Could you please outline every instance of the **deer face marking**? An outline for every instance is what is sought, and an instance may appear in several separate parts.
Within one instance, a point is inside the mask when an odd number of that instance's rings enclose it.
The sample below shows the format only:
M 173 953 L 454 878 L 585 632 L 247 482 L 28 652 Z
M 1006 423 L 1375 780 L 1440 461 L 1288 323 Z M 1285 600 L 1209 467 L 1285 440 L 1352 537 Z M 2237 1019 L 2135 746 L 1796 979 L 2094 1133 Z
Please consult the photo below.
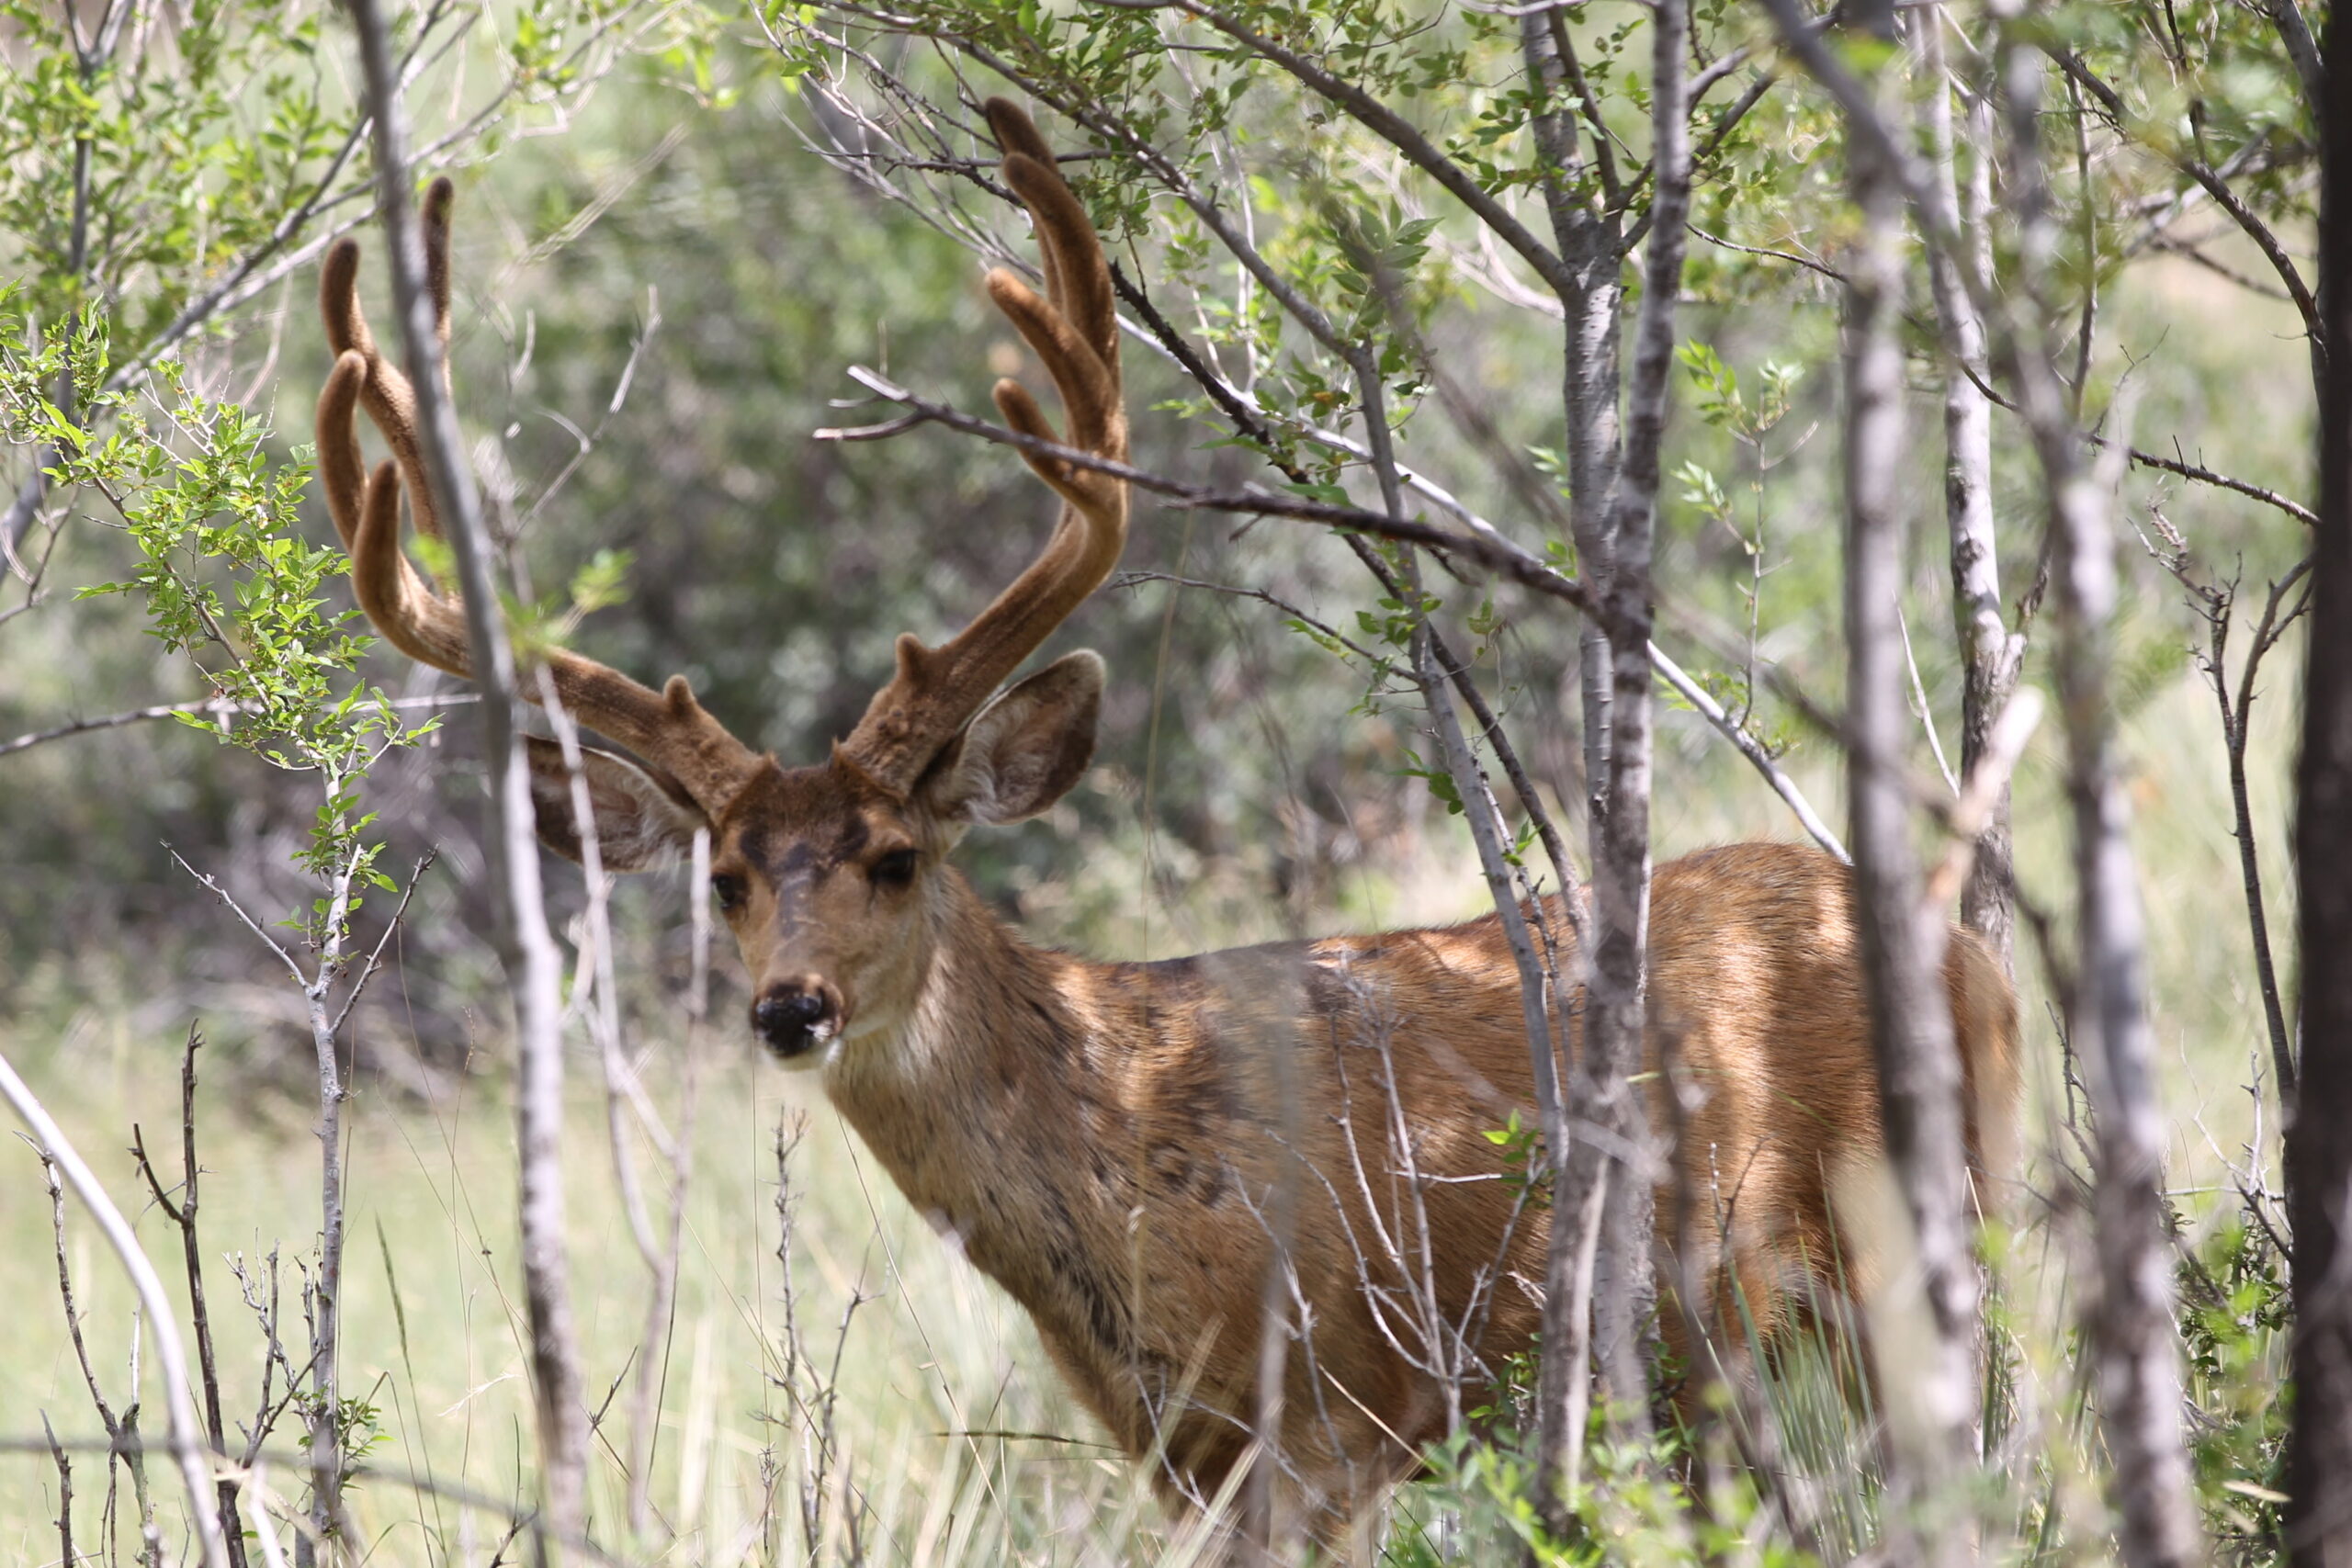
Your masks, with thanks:
M 1083 651 L 1066 657 L 998 695 L 944 745 L 903 800 L 840 755 L 822 767 L 766 771 L 724 809 L 716 840 L 711 882 L 753 982 L 752 1032 L 784 1061 L 832 1060 L 837 1043 L 892 1028 L 908 1018 L 927 972 L 941 860 L 970 825 L 1016 822 L 1044 811 L 1078 781 L 1091 756 L 1102 678 L 1101 660 Z
M 1096 655 L 1080 651 L 1055 662 L 996 696 L 946 741 L 902 796 L 842 753 L 820 766 L 786 770 L 763 760 L 710 818 L 667 778 L 610 752 L 582 752 L 580 770 L 603 865 L 631 870 L 663 852 L 687 853 L 697 831 L 711 833 L 710 890 L 735 938 L 752 984 L 750 1030 L 783 1062 L 821 1066 L 863 1036 L 889 1032 L 910 1016 L 929 969 L 944 857 L 969 826 L 1016 822 L 1046 810 L 1078 781 L 1091 757 L 1103 671 Z M 577 857 L 584 848 L 574 774 L 552 744 L 533 748 L 534 787 L 545 841 Z
M 910 1004 L 927 961 L 922 909 L 941 846 L 928 824 L 839 764 L 788 771 L 771 769 L 727 807 L 715 838 L 710 890 L 735 937 L 752 982 L 751 1031 L 778 1059 L 795 1066 L 827 1061 L 856 1024 L 896 1022 Z

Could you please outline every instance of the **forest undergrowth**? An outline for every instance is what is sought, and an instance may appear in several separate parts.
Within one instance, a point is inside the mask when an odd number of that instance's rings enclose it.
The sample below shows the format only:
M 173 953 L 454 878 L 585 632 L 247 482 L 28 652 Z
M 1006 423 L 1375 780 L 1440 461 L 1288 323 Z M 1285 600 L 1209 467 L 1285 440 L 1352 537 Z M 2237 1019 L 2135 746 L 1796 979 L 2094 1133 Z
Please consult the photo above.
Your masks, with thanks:
M 918 1217 L 806 1080 L 766 1063 L 738 1024 L 733 985 L 722 976 L 714 1022 L 691 1032 L 678 998 L 641 976 L 630 985 L 630 1049 L 649 1053 L 646 1081 L 676 1096 L 692 1053 L 697 1109 L 674 1306 L 658 1340 L 644 1338 L 647 1274 L 623 1218 L 593 1060 L 576 1052 L 567 1172 L 582 1351 L 601 1416 L 591 1497 L 598 1538 L 628 1515 L 627 1411 L 639 1358 L 660 1362 L 651 1504 L 663 1562 L 1088 1563 L 1203 1562 L 1210 1540 L 1185 1531 L 1061 1388 L 1022 1312 Z M 483 1024 L 470 1061 L 356 1073 L 345 1111 L 345 1444 L 357 1465 L 347 1513 L 366 1562 L 425 1565 L 491 1561 L 533 1497 L 530 1408 L 513 1258 L 513 1116 L 494 1059 L 504 1043 Z M 2256 1113 L 2257 1035 L 2228 987 L 2245 962 L 2195 889 L 2230 872 L 2219 859 L 2150 902 L 2172 963 L 2156 978 L 2165 1101 L 2182 1135 L 2169 1155 L 2202 1509 L 2228 1562 L 2273 1561 L 2283 1435 L 2281 1270 L 2244 1190 L 2275 1164 L 2277 1130 Z M 1778 1482 L 1754 1482 L 1758 1409 L 1726 1409 L 1700 1449 L 1669 1433 L 1654 1466 L 1597 1447 L 1581 1544 L 1561 1562 L 1846 1561 L 1876 1531 L 1872 1402 L 1855 1395 L 1854 1347 L 1821 1337 L 1783 1355 L 1760 1380 Z M 1990 1475 L 1978 1506 L 1997 1561 L 2078 1562 L 2065 1519 L 2096 1505 L 2067 1279 L 2083 1243 L 2080 1152 L 2055 1032 L 2029 979 L 2029 1167 L 1992 1252 L 2001 1296 L 1984 1399 Z M 39 1159 L 18 1141 L 0 1218 L 0 1560 L 55 1562 L 60 1441 L 84 1517 L 114 1487 L 103 1535 L 83 1524 L 77 1550 L 136 1557 L 138 1512 L 127 1475 L 110 1469 L 59 1296 L 57 1251 Z M 266 1296 L 274 1251 L 280 1312 L 300 1311 L 300 1252 L 316 1226 L 314 1111 L 295 1086 L 256 1076 L 254 1041 L 197 1053 L 202 1230 L 226 1407 L 244 1414 L 259 1397 L 265 1336 L 245 1294 Z M 129 1150 L 135 1130 L 171 1181 L 179 1141 L 181 1037 L 107 1001 L 137 985 L 109 953 L 62 964 L 26 988 L 7 1043 L 117 1193 L 184 1306 L 175 1227 L 141 1190 Z M 1380 1560 L 1401 1565 L 1499 1562 L 1525 1547 L 1527 1461 L 1505 1429 L 1448 1445 L 1390 1509 Z M 2143 832 L 2180 836 L 2175 867 L 2214 853 L 2201 831 L 2221 784 L 2208 757 L 2154 742 L 2199 716 L 2203 694 L 2186 674 L 2144 710 Z M 118 1415 L 131 1403 L 132 1295 L 80 1215 L 68 1212 L 63 1252 L 93 1371 Z M 1369 908 L 1473 915 L 1480 891 L 1441 818 L 1407 854 L 1358 887 Z M 663 876 L 616 901 L 622 951 L 651 951 L 684 888 Z M 1721 838 L 1743 808 L 1729 791 L 1679 801 L 1672 831 L 1691 848 Z M 290 1438 L 267 1445 L 262 1478 L 294 1491 L 305 1451 Z M 1057 931 L 1071 945 L 1111 952 L 1150 938 L 1148 927 Z M 2029 764 L 2023 820 L 2048 775 Z M 404 1049 L 399 1039 L 366 1042 L 371 1062 Z M 1206 915 L 1161 912 L 1191 938 Z M 2037 834 L 2020 857 L 2033 885 Z M 153 1370 L 135 1386 L 153 1410 Z

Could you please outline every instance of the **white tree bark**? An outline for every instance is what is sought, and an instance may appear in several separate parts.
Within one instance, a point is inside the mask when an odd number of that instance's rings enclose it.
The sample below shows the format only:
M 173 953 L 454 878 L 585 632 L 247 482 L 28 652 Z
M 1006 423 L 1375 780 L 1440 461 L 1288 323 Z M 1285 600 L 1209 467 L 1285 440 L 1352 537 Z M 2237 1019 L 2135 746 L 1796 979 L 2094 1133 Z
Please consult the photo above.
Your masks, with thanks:
M 1913 721 L 1908 703 L 1908 667 L 1899 616 L 1906 580 L 1900 483 L 1905 452 L 1905 357 L 1900 333 L 1905 279 L 1905 199 L 1894 170 L 1866 134 L 1847 138 L 1848 178 L 1861 228 L 1847 264 L 1845 340 L 1846 623 L 1848 644 L 1848 770 L 1860 926 L 1888 1160 L 1911 1227 L 1916 1274 L 1887 1282 L 1880 1311 L 1914 1320 L 1907 1332 L 1882 1331 L 1880 1346 L 1903 1345 L 1909 1360 L 1882 1376 L 1891 1430 L 1889 1542 L 1899 1560 L 1953 1564 L 1973 1559 L 1970 1532 L 1939 1508 L 1972 1460 L 1977 1287 L 1967 1220 L 1960 1068 L 1941 970 L 1946 943 L 1944 911 L 1926 902 L 1905 767 Z M 1847 13 L 1851 25 L 1892 44 L 1895 17 L 1889 0 L 1862 0 Z M 1882 110 L 1892 106 L 1899 66 L 1890 60 L 1876 85 Z
M 1572 186 L 1589 175 L 1578 149 L 1555 16 L 1532 12 L 1521 19 L 1523 56 L 1551 104 L 1534 121 L 1542 187 L 1556 245 L 1574 287 L 1559 291 L 1566 320 L 1563 393 L 1571 518 L 1579 573 L 1595 594 L 1605 594 L 1609 574 L 1609 507 L 1621 460 L 1619 349 L 1623 295 L 1618 280 L 1623 254 L 1621 220 L 1577 196 Z M 1544 1353 L 1538 1371 L 1535 1498 L 1547 1530 L 1557 1539 L 1566 1533 L 1566 1492 L 1578 1475 L 1591 1390 L 1598 1303 L 1606 1291 L 1627 1287 L 1623 1261 L 1606 1257 L 1610 1190 L 1607 1156 L 1589 1142 L 1572 1145 L 1563 1136 L 1552 1144 L 1554 1199 L 1547 1253 Z M 1574 1101 L 1580 1118 L 1593 1121 L 1590 967 L 1611 921 L 1624 919 L 1622 874 L 1604 913 L 1598 886 L 1611 784 L 1614 682 L 1609 638 L 1589 615 L 1579 633 L 1579 685 L 1589 849 L 1595 872 L 1594 911 L 1583 953 L 1588 994 L 1561 1043 L 1581 1042 L 1574 1065 L 1562 1075 L 1562 1100 Z M 1618 946 L 1641 950 L 1641 933 L 1621 931 Z M 1638 1284 L 1650 1300 L 1645 1246 Z M 1648 1197 L 1646 1179 L 1630 1184 Z
M 1962 665 L 1962 774 L 1967 777 L 1985 753 L 1990 729 L 2015 682 L 2022 642 L 2008 632 L 2002 608 L 1992 496 L 1992 405 L 1980 386 L 1989 384 L 1989 355 L 1984 323 L 1972 299 L 1991 276 L 1992 107 L 1979 98 L 1969 103 L 1969 170 L 1963 217 L 1942 28 L 1948 23 L 1940 6 L 1917 15 L 1917 54 L 1926 82 L 1925 114 L 1929 185 L 1943 227 L 1967 240 L 1967 254 L 1956 258 L 1941 246 L 1927 247 L 1930 281 L 1953 359 L 1944 378 L 1945 504 L 1953 592 L 1953 620 Z M 1962 894 L 1961 918 L 1993 946 L 2005 969 L 2013 969 L 2014 905 L 2009 790 L 2004 785 L 1978 840 L 1973 865 Z M 1973 280 L 1958 276 L 1962 265 L 1973 271 Z
M 2078 908 L 2077 963 L 2065 1013 L 2097 1123 L 2093 1229 L 2099 1272 L 2089 1319 L 2099 1414 L 2114 1471 L 2110 1489 L 2121 1556 L 2128 1568 L 2185 1568 L 2204 1559 L 2181 1423 L 2181 1375 L 2161 1181 L 2164 1129 L 2155 1098 L 2144 997 L 2143 922 L 2115 731 L 2111 628 L 2119 584 L 2108 486 L 2083 469 L 2081 442 L 2041 321 L 2018 331 L 2015 369 L 2020 401 L 2046 480 L 2058 625 L 2057 679 L 2067 733 Z M 2028 295 L 2039 307 L 2057 236 L 2040 154 L 2041 56 L 2007 17 L 1997 62 L 2006 98 L 2014 204 L 2018 215 L 2019 263 Z
M 405 131 L 386 19 L 379 0 L 350 0 L 374 128 L 374 147 L 400 336 L 418 406 L 419 431 L 435 502 L 457 567 L 469 633 L 469 669 L 481 690 L 491 818 L 485 833 L 501 954 L 515 1004 L 518 1055 L 517 1102 L 521 1247 L 542 1471 L 539 1534 L 544 1551 L 581 1537 L 587 1431 L 569 1290 L 560 1153 L 562 1095 L 560 963 L 543 909 L 535 818 L 517 707 L 515 671 L 492 579 L 485 532 L 447 385 L 423 243 L 410 191 Z
M 1611 683 L 1605 808 L 1592 825 L 1595 934 L 1588 962 L 1588 998 L 1582 1062 L 1586 1115 L 1616 1135 L 1624 1150 L 1648 1151 L 1652 1145 L 1645 1099 L 1631 1080 L 1645 1070 L 1652 771 L 1652 671 L 1646 650 L 1654 617 L 1654 531 L 1678 303 L 1685 253 L 1690 173 L 1685 63 L 1690 21 L 1687 0 L 1663 0 L 1654 10 L 1651 95 L 1654 196 L 1634 334 L 1623 453 L 1607 519 L 1606 627 Z M 1653 1191 L 1657 1172 L 1639 1164 L 1611 1178 L 1602 1211 L 1601 1270 L 1595 1281 L 1595 1354 L 1603 1391 L 1630 1433 L 1647 1431 L 1645 1337 L 1655 1298 Z

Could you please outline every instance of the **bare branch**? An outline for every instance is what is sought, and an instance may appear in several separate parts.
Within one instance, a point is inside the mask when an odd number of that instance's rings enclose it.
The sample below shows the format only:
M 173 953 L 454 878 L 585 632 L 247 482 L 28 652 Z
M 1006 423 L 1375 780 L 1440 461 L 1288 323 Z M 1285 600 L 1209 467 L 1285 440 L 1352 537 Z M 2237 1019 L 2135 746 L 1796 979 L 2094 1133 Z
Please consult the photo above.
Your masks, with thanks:
M 2192 573 L 2189 546 L 2160 511 L 2151 507 L 2151 522 L 2165 543 L 2161 549 L 2143 536 L 2152 554 L 2181 585 L 2207 628 L 2207 645 L 2197 660 L 2216 700 L 2227 761 L 2243 891 L 2281 1107 L 2293 1106 L 2299 1073 L 2272 951 L 2246 769 L 2251 709 L 2257 696 L 2257 681 L 2262 662 L 2309 605 L 2308 576 L 2315 558 L 2309 554 L 2271 585 L 2233 694 L 2225 656 L 2236 608 L 2237 581 L 2201 583 Z
M 211 1461 L 204 1438 L 171 1301 L 135 1234 L 73 1144 L 6 1057 L 0 1053 L 0 1098 L 6 1098 L 28 1127 L 44 1158 L 54 1164 L 96 1223 L 131 1281 L 146 1317 L 164 1387 L 170 1444 L 187 1492 L 205 1568 L 228 1568 L 227 1550 L 212 1499 Z
M 222 724 L 224 730 L 230 716 L 256 715 L 266 711 L 261 704 L 233 701 L 217 694 L 209 697 L 175 704 L 155 705 L 93 718 L 75 720 L 41 731 L 28 733 L 0 743 L 0 757 L 39 745 L 99 730 L 194 714 L 210 715 Z M 447 707 L 468 705 L 478 700 L 472 694 L 452 694 L 424 697 L 391 700 L 387 705 L 397 710 Z
M 287 968 L 298 987 L 307 987 L 310 980 L 289 952 L 265 930 L 241 904 L 209 874 L 198 872 L 167 843 L 166 850 L 175 863 L 221 900 L 256 937 L 264 942 Z
M 882 439 L 922 423 L 934 423 L 990 441 L 1114 476 L 1137 488 L 1166 497 L 1180 507 L 1288 518 L 1396 540 L 1466 558 L 1600 619 L 1608 613 L 1582 581 L 1559 570 L 1487 525 L 1475 523 L 1471 532 L 1459 532 L 1368 509 L 1251 490 L 1231 492 L 1191 485 L 1076 448 L 1026 435 L 919 396 L 865 367 L 852 367 L 848 374 L 883 399 L 911 409 L 912 417 L 865 427 L 816 430 L 815 439 L 842 441 Z
M 252 707 L 218 695 L 177 704 L 156 705 L 94 718 L 75 720 L 43 730 L 19 736 L 0 743 L 0 757 L 46 743 L 94 731 L 190 714 L 209 713 L 224 721 L 231 715 L 253 711 Z
M 367 956 L 358 977 L 353 984 L 334 1019 L 333 1028 L 338 1033 L 352 1010 L 380 966 L 384 952 L 400 930 L 406 912 L 424 874 L 436 861 L 440 850 L 430 848 L 413 866 L 411 876 L 401 892 L 399 902 L 374 947 Z
M 1301 607 L 1265 590 L 1193 580 L 1161 572 L 1138 570 L 1120 573 L 1104 586 L 1114 590 L 1136 586 L 1146 582 L 1163 582 L 1178 588 L 1199 590 L 1229 596 L 1254 600 L 1270 605 L 1308 629 L 1313 635 L 1339 645 L 1369 666 L 1377 667 L 1385 661 L 1383 656 L 1363 647 Z
M 2076 428 L 2075 438 L 2090 447 L 2120 455 L 2132 468 L 2147 468 L 2237 493 L 2268 505 L 2308 525 L 2316 525 L 2317 513 L 2299 502 L 2266 487 L 2211 468 L 2177 455 L 2168 457 L 2095 431 Z M 1980 370 L 1969 367 L 1963 360 L 1961 367 L 1981 394 L 2006 412 L 2025 416 L 2022 404 L 1995 389 Z
M 144 1176 L 159 1207 L 178 1230 L 189 1292 L 191 1324 L 196 1336 L 207 1436 L 213 1453 L 226 1454 L 223 1412 L 198 1225 L 201 1169 L 197 1156 L 196 1122 L 197 1053 L 204 1042 L 197 1025 L 191 1021 L 184 1046 L 181 1074 L 182 1144 L 181 1200 L 175 1204 L 168 1199 L 134 1122 L 133 1151 L 138 1169 Z M 217 1483 L 220 1527 L 232 1568 L 246 1568 L 243 1533 L 237 1527 L 239 1482 L 233 1474 L 222 1473 Z
M 513 658 L 493 582 L 476 495 L 447 385 L 423 237 L 412 208 L 411 167 L 386 17 L 379 0 L 352 0 L 351 10 L 374 128 L 374 160 L 388 244 L 399 333 L 414 396 L 427 484 L 457 565 L 469 640 L 469 667 L 481 691 L 491 787 L 491 821 L 487 842 L 497 896 L 499 945 L 514 998 L 522 1064 L 517 1095 L 521 1225 L 547 1533 L 566 1540 L 581 1532 L 586 1439 L 566 1262 L 560 1143 L 562 1113 L 560 967 L 541 903 L 535 818 L 520 728 Z
M 1687 703 L 1739 750 L 1772 790 L 1787 804 L 1807 833 L 1823 848 L 1844 863 L 1851 864 L 1851 855 L 1763 744 L 1732 716 L 1672 659 L 1652 642 L 1649 649 L 1650 660 L 1659 676 Z
M 2230 184 L 2205 162 L 2177 147 L 2147 138 L 2135 138 L 2157 152 L 2195 182 L 2233 219 L 2269 262 L 2302 317 L 2316 355 L 2324 357 L 2327 345 L 2316 302 L 2295 264 L 2269 227 L 2247 207 Z M 2120 133 L 2132 135 L 2131 118 L 2120 96 L 2074 51 L 2050 44 L 2043 51 L 2071 79 L 2097 98 Z
M 1743 244 L 1714 234 L 1691 224 L 1687 226 L 1690 233 L 1708 243 L 1722 249 L 1754 256 L 1788 262 L 1814 272 L 1835 282 L 1845 282 L 1845 274 L 1814 258 L 1794 253 Z

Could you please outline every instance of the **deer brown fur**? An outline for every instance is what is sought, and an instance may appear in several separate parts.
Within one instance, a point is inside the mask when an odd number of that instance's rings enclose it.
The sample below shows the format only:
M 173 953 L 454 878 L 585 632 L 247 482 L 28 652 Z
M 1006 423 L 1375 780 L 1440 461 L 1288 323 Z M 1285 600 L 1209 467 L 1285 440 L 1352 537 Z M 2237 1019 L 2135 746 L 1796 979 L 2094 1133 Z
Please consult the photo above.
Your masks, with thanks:
M 790 770 L 740 745 L 674 678 L 662 694 L 569 652 L 549 661 L 558 696 L 581 722 L 638 753 L 587 752 L 583 762 L 604 865 L 632 870 L 710 834 L 713 886 L 752 979 L 753 1029 L 782 1059 L 808 1067 L 911 1201 L 1031 1313 L 1052 1359 L 1096 1418 L 1177 1498 L 1209 1499 L 1254 1450 L 1262 1310 L 1275 1264 L 1292 1334 L 1279 1427 L 1263 1444 L 1295 1499 L 1336 1533 L 1460 1416 L 1462 1393 L 1528 1346 L 1539 1321 L 1547 1218 L 1488 1134 L 1532 1105 L 1518 972 L 1496 920 L 1238 950 L 1154 964 L 1099 963 L 1033 945 L 992 914 L 946 858 L 967 828 L 1034 817 L 1074 785 L 1091 759 L 1103 666 L 1083 652 L 998 688 L 1114 567 L 1125 532 L 1125 487 L 1103 472 L 1031 455 L 1064 512 L 1038 561 L 956 637 L 933 650 L 902 637 L 897 674 L 826 761 Z M 1720 1303 L 1737 1297 L 1766 1337 L 1873 1264 L 1871 1240 L 1841 1227 L 1832 1194 L 1881 1155 L 1878 1100 L 1848 871 L 1824 853 L 1792 845 L 1742 844 L 1686 856 L 1656 873 L 1649 958 L 1651 1035 L 1693 1095 L 1661 1194 L 1697 1193 L 1694 1270 Z M 396 538 L 401 490 L 425 506 L 406 384 L 377 352 L 356 306 L 356 253 L 331 254 L 322 296 L 338 360 L 320 403 L 321 473 L 368 612 L 398 649 L 462 675 L 458 609 L 408 566 Z M 1044 252 L 1045 297 L 999 271 L 989 288 L 1057 382 L 1074 446 L 1115 462 L 1125 457 L 1115 315 L 1099 242 L 1026 116 L 998 100 L 987 111 Z M 1945 964 L 1979 1172 L 2001 1167 L 2018 1080 L 2013 996 L 1984 946 L 1956 931 Z M 575 857 L 583 834 L 560 752 L 535 749 L 543 838 Z M 1052 424 L 1016 383 L 1001 382 L 997 404 L 1016 429 L 1054 440 Z M 447 187 L 427 202 L 435 294 L 447 321 Z M 396 458 L 366 478 L 353 423 L 366 407 Z

